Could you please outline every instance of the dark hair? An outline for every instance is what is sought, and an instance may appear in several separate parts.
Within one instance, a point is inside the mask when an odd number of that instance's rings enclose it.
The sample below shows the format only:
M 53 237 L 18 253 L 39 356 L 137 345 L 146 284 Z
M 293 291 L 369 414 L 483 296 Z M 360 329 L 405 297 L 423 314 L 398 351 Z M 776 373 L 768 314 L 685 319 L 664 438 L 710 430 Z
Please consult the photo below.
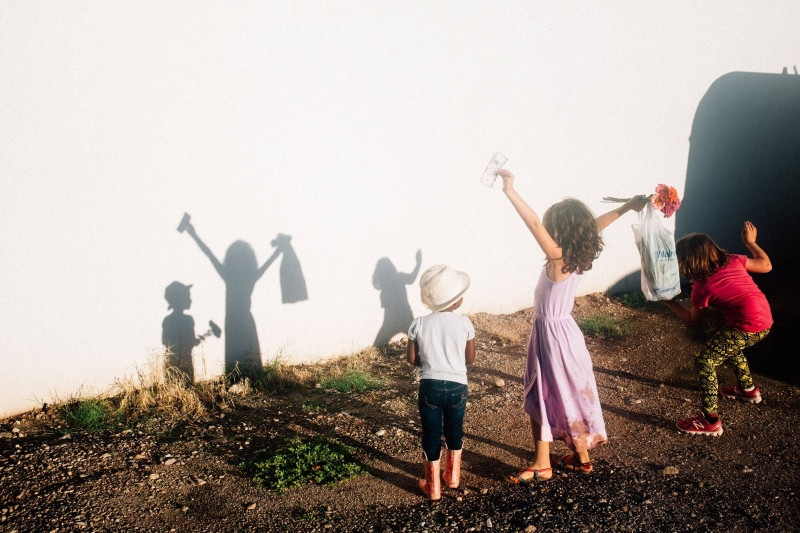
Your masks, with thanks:
M 564 262 L 562 273 L 576 272 L 580 274 L 591 269 L 593 261 L 598 257 L 603 247 L 603 243 L 599 230 L 596 219 L 586 205 L 575 199 L 568 198 L 550 207 L 545 213 L 543 219 L 543 225 L 550 235 L 562 249 L 562 258 Z
M 676 254 L 681 275 L 691 282 L 702 280 L 713 274 L 728 263 L 728 257 L 727 252 L 716 244 L 707 234 L 699 233 L 691 233 L 676 241 Z

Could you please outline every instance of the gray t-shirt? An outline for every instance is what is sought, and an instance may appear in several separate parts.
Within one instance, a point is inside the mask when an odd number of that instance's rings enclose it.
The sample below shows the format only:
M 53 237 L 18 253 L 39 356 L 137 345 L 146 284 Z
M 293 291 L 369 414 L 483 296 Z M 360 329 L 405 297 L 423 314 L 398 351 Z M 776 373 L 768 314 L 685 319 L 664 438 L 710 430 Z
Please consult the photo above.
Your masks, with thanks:
M 475 333 L 473 325 L 467 317 L 451 312 L 434 312 L 434 313 L 414 319 L 409 329 L 409 342 L 417 341 L 418 348 L 418 356 L 421 362 L 420 379 L 430 379 L 443 380 L 467 384 L 467 377 L 465 357 L 465 350 L 467 341 L 475 338 Z

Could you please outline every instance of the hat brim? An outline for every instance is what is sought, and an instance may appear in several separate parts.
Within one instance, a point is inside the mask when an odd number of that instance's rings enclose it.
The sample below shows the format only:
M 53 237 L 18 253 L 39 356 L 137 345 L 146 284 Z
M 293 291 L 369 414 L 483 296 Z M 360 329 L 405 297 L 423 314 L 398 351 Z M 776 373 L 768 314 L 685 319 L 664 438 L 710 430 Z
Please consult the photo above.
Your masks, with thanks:
M 426 307 L 435 312 L 437 312 L 447 308 L 456 303 L 463 295 L 467 290 L 468 286 L 462 289 L 459 293 L 450 300 L 444 303 L 437 305 L 430 305 L 427 303 L 423 302 Z
M 460 286 L 457 292 L 446 301 L 441 303 L 433 303 L 428 297 L 425 290 L 421 290 L 421 298 L 423 305 L 432 311 L 436 312 L 449 307 L 458 301 L 468 289 L 470 285 L 470 277 L 465 273 L 456 271 L 452 273 L 457 276 Z

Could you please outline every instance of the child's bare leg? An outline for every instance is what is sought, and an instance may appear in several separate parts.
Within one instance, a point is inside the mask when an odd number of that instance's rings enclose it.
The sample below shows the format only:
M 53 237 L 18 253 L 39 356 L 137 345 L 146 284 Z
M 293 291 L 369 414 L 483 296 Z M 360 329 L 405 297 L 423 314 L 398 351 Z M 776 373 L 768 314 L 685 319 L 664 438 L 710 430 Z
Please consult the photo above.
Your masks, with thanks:
M 580 463 L 589 463 L 590 461 L 588 450 L 576 450 L 575 453 Z
M 533 466 L 539 469 L 549 468 L 551 467 L 550 458 L 550 443 L 542 440 L 542 435 L 541 426 L 531 417 L 530 421 L 533 438 L 535 442 L 535 461 Z
M 552 477 L 552 469 L 550 459 L 550 443 L 542 440 L 541 432 L 541 428 L 531 417 L 531 427 L 535 449 L 535 456 L 534 463 L 530 465 L 525 469 L 509 477 L 509 481 L 516 483 L 523 482 L 529 482 L 535 479 L 543 481 L 548 480 Z

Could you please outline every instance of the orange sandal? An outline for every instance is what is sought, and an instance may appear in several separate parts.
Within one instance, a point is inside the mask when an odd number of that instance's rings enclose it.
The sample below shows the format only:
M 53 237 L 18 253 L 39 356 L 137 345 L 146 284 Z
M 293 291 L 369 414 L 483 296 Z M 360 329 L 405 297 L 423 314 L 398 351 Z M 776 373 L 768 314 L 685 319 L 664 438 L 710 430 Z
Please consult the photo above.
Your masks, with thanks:
M 558 464 L 566 470 L 574 471 L 583 474 L 590 474 L 593 470 L 593 466 L 591 461 L 583 463 L 579 461 L 577 454 L 566 454 L 560 458 Z
M 513 484 L 527 484 L 535 481 L 540 482 L 549 481 L 552 477 L 552 468 L 550 467 L 541 469 L 537 469 L 530 467 L 521 471 L 516 474 L 510 475 L 506 479 Z M 521 476 L 525 473 L 532 473 L 533 477 L 525 479 Z M 551 476 L 545 477 L 541 477 L 540 473 L 546 473 L 549 472 Z

